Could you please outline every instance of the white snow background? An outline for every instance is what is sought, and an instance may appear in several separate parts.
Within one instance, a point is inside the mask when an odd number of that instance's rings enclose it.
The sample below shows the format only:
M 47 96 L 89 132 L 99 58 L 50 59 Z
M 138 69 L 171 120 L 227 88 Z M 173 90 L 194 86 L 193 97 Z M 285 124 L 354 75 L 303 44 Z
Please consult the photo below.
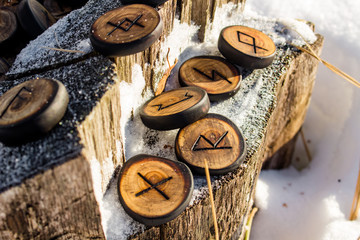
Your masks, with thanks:
M 310 106 L 303 129 L 306 139 L 310 140 L 309 145 L 313 160 L 307 167 L 300 171 L 292 167 L 282 170 L 270 170 L 262 171 L 257 185 L 255 205 L 260 208 L 254 219 L 251 234 L 251 240 L 298 240 L 312 239 L 335 240 L 357 240 L 360 236 L 360 220 L 348 221 L 359 168 L 360 156 L 359 142 L 360 138 L 360 90 L 321 65 L 319 69 Z M 316 26 L 316 32 L 322 34 L 325 38 L 324 48 L 321 57 L 344 71 L 359 81 L 360 77 L 360 1 L 348 0 L 339 1 L 333 0 L 271 0 L 247 0 L 244 11 L 254 11 L 261 15 L 272 17 L 288 17 L 312 21 Z M 303 161 L 307 159 L 303 145 L 299 139 L 293 160 L 299 159 Z

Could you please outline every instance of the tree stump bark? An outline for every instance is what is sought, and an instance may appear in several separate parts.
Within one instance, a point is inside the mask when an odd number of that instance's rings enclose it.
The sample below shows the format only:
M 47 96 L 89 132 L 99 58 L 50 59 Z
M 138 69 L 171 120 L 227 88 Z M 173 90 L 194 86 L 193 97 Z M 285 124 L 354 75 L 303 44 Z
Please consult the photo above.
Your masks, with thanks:
M 90 0 L 86 6 L 62 19 L 63 28 L 56 24 L 28 46 L 18 57 L 6 81 L 0 82 L 0 93 L 23 81 L 38 77 L 54 78 L 64 83 L 69 92 L 70 102 L 67 113 L 58 126 L 44 138 L 19 146 L 6 146 L 0 143 L 0 211 L 0 239 L 105 239 L 99 207 L 102 195 L 106 192 L 125 160 L 123 124 L 120 120 L 122 114 L 121 99 L 123 82 L 132 83 L 132 70 L 136 63 L 141 66 L 145 80 L 144 91 L 152 86 L 154 75 L 153 67 L 157 59 L 164 58 L 159 52 L 162 42 L 172 29 L 176 11 L 180 12 L 181 20 L 186 21 L 194 20 L 205 29 L 214 11 L 224 1 L 210 1 L 205 9 L 198 7 L 203 1 L 185 1 L 179 4 L 174 0 L 170 0 L 159 10 L 165 24 L 163 35 L 153 46 L 141 53 L 115 59 L 116 68 L 110 60 L 95 53 L 86 44 L 90 24 L 105 11 L 120 5 L 120 1 L 106 0 L 102 1 Z M 242 89 L 239 96 L 249 97 L 258 88 L 253 109 L 247 109 L 245 115 L 235 114 L 232 120 L 247 122 L 241 127 L 249 147 L 245 162 L 234 172 L 214 178 L 214 194 L 220 230 L 221 239 L 244 237 L 246 219 L 252 206 L 255 186 L 263 161 L 272 155 L 294 136 L 303 122 L 311 94 L 318 63 L 305 53 L 290 51 L 288 46 L 280 50 L 275 65 L 264 70 L 245 71 Z M 197 190 L 201 193 L 179 217 L 165 224 L 140 231 L 128 237 L 134 239 L 175 239 L 180 238 L 201 239 L 213 236 L 211 211 L 209 197 L 202 177 L 195 177 L 195 181 L 201 184 Z M 37 48 L 47 40 L 50 47 L 57 44 L 54 38 L 55 32 L 62 35 L 59 39 L 64 48 L 85 50 L 83 54 L 66 54 Z M 319 35 L 317 42 L 313 44 L 315 51 L 319 53 L 324 39 Z M 256 82 L 259 76 L 271 76 L 271 81 Z M 229 109 L 245 106 L 237 100 Z M 196 19 L 201 15 L 198 11 L 207 13 L 206 18 Z M 200 30 L 199 39 L 206 34 L 205 30 Z M 76 36 L 72 37 L 66 32 L 77 32 Z M 36 54 L 28 56 L 35 49 L 39 50 Z M 118 76 L 113 76 L 116 71 Z

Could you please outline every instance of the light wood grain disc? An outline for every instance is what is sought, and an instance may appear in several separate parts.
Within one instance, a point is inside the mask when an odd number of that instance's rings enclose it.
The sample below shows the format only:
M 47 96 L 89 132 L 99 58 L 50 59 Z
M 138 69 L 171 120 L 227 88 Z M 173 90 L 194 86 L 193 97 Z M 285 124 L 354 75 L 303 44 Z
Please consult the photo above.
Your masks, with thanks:
M 138 155 L 128 160 L 123 166 L 119 176 L 118 184 L 119 198 L 124 208 L 128 214 L 138 221 L 151 226 L 162 224 L 173 219 L 177 216 L 185 209 L 189 202 L 193 191 L 193 178 L 190 170 L 185 164 L 167 159 L 154 156 L 144 155 Z
M 235 66 L 227 61 L 223 58 L 214 56 L 199 56 L 190 59 L 183 63 L 179 70 L 179 80 L 181 85 L 186 86 L 197 86 L 207 91 L 207 92 L 211 101 L 216 101 L 228 98 L 235 94 L 239 90 L 240 86 L 241 76 L 239 72 Z
M 56 80 L 46 79 L 33 79 L 20 84 L 5 92 L 0 98 L 0 141 L 7 142 L 20 141 L 18 142 L 26 141 L 26 139 L 46 133 L 58 123 L 65 113 L 69 99 L 68 94 L 62 83 Z
M 196 87 L 185 87 L 165 92 L 145 103 L 140 111 L 141 118 L 144 124 L 150 128 L 161 130 L 166 130 L 179 128 L 191 123 L 206 115 L 210 107 L 209 99 L 207 93 L 203 89 Z
M 159 13 L 153 8 L 143 4 L 132 4 L 109 11 L 97 19 L 92 26 L 91 29 L 90 39 L 95 50 L 107 56 L 121 56 L 136 53 L 144 50 L 154 43 L 153 42 L 159 38 L 162 31 L 162 23 Z
M 47 11 L 45 7 L 35 0 L 23 0 L 19 5 L 17 9 L 17 14 L 20 24 L 23 28 L 31 37 L 35 38 L 56 22 L 56 19 Z
M 218 42 L 218 48 L 225 58 L 234 63 L 244 67 L 251 68 L 263 68 L 271 64 L 273 60 L 275 55 L 276 47 L 272 39 L 262 32 L 255 29 L 243 26 L 230 26 L 223 29 L 220 34 Z
M 15 34 L 17 29 L 17 24 L 16 17 L 14 13 L 8 10 L 4 10 L 0 9 L 0 47 L 7 43 Z
M 207 159 L 209 166 L 210 173 L 215 174 L 222 174 L 236 169 L 241 163 L 245 157 L 246 147 L 244 139 L 239 129 L 228 119 L 223 116 L 216 114 L 208 114 L 207 116 L 181 129 L 178 133 L 175 143 L 176 155 L 178 159 L 184 162 L 197 172 L 204 174 L 204 159 Z

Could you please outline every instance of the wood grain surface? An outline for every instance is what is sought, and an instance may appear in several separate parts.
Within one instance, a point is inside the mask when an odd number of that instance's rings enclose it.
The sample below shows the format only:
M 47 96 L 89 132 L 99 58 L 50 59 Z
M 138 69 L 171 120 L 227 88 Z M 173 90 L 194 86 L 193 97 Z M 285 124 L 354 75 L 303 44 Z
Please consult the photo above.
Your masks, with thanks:
M 126 55 L 142 51 L 151 45 L 160 35 L 162 31 L 162 22 L 159 13 L 152 7 L 142 4 L 131 4 L 109 11 L 97 19 L 92 26 L 90 38 L 95 49 L 96 50 L 106 55 L 121 55 L 124 51 Z
M 227 26 L 221 31 L 218 42 L 218 47 L 221 53 L 229 60 L 241 66 L 253 68 L 262 68 L 270 65 L 275 55 L 276 47 L 274 43 L 270 37 L 263 33 L 255 29 L 243 26 L 235 26 Z
M 47 132 L 56 124 L 60 121 L 66 110 L 69 99 L 68 94 L 64 86 L 59 81 L 41 78 L 27 81 L 12 88 L 0 97 L 0 141 L 7 141 L 19 139 L 20 140 Z
M 245 156 L 246 151 L 245 142 L 241 133 L 237 127 L 228 119 L 223 116 L 216 114 L 208 114 L 207 116 L 181 129 L 177 135 L 175 143 L 176 155 L 179 160 L 183 161 L 191 167 L 201 173 L 204 173 L 204 159 L 208 160 L 209 169 L 212 174 L 222 174 L 232 170 L 238 167 Z
M 140 111 L 140 115 L 143 122 L 148 127 L 161 130 L 173 129 L 181 127 L 193 122 L 206 115 L 209 109 L 210 105 L 207 93 L 203 89 L 196 87 L 185 87 L 165 92 L 145 103 Z
M 188 86 L 197 86 L 207 91 L 209 95 L 210 100 L 214 101 L 224 99 L 229 97 L 235 94 L 239 90 L 240 86 L 241 76 L 238 70 L 234 65 L 227 61 L 223 58 L 215 56 L 199 56 L 190 59 L 183 63 L 179 70 L 179 80 L 181 85 Z
M 139 221 L 148 225 L 157 225 L 174 218 L 185 209 L 188 204 L 192 194 L 193 188 L 193 178 L 190 170 L 184 164 L 170 160 L 153 156 L 145 155 L 137 155 L 126 162 L 120 172 L 118 186 L 120 200 L 128 214 Z
M 17 24 L 16 17 L 14 13 L 8 10 L 6 10 L 0 9 L 0 47 L 10 39 L 13 37 L 17 29 Z

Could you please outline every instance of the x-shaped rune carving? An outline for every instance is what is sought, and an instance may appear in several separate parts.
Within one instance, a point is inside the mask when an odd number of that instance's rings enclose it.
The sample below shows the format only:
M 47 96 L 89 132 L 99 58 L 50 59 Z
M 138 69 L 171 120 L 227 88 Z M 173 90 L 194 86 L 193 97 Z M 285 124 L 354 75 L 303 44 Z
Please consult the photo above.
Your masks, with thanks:
M 141 14 L 134 20 L 133 21 L 127 18 L 126 18 L 119 23 L 117 24 L 115 24 L 111 22 L 108 22 L 106 23 L 114 27 L 114 29 L 108 33 L 107 32 L 107 36 L 111 35 L 112 33 L 118 29 L 120 29 L 126 32 L 131 29 L 133 25 L 136 25 L 143 28 L 144 26 L 141 24 L 137 22 L 143 15 Z M 121 25 L 126 22 L 130 22 L 130 25 L 126 28 L 122 27 Z
M 261 49 L 267 51 L 269 50 L 266 49 L 256 45 L 256 43 L 255 38 L 245 33 L 243 33 L 239 31 L 237 31 L 238 41 L 244 44 L 251 46 L 253 46 L 254 52 L 255 53 L 257 53 L 256 49 L 259 48 L 257 49 Z M 250 38 L 251 38 L 253 43 L 252 44 L 247 42 L 242 41 L 241 38 L 241 34 L 246 36 Z
M 144 181 L 150 185 L 151 186 L 135 194 L 136 198 L 137 197 L 153 189 L 154 189 L 158 192 L 167 200 L 169 200 L 169 198 L 164 192 L 157 188 L 159 185 L 163 184 L 172 179 L 172 177 L 169 177 L 158 182 L 154 184 L 144 176 L 140 173 L 138 171 L 138 174 Z

